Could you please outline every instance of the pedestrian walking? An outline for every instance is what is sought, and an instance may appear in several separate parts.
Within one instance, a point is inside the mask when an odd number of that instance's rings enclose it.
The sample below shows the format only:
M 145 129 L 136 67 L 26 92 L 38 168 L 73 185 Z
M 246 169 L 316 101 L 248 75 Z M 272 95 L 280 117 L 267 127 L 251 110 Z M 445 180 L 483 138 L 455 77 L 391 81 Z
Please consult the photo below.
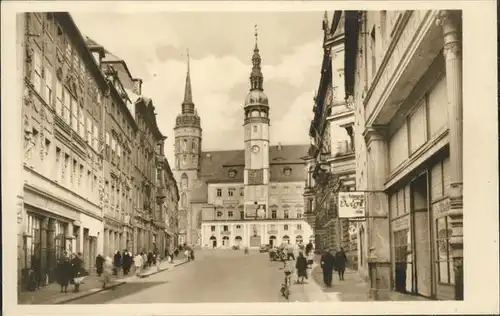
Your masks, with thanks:
M 123 269 L 123 273 L 124 275 L 128 275 L 129 272 L 132 265 L 133 261 L 131 254 L 129 253 L 127 249 L 125 249 L 123 253 L 122 260 Z
M 323 280 L 325 284 L 328 288 L 332 286 L 332 275 L 335 264 L 335 259 L 328 249 L 322 256 L 321 259 L 321 267 L 323 271 Z
M 122 257 L 119 251 L 116 251 L 113 258 L 113 274 L 114 276 L 118 276 L 119 270 L 122 266 Z
M 311 241 L 308 241 L 310 242 L 306 245 L 305 250 L 305 255 L 308 256 L 309 256 L 309 255 L 313 250 L 313 245 Z
M 148 265 L 148 259 L 145 251 L 142 252 L 143 264 L 143 269 L 145 269 Z
M 79 288 L 82 283 L 84 278 L 86 274 L 86 272 L 83 267 L 83 264 L 82 255 L 80 252 L 75 255 L 73 253 L 73 258 L 71 259 L 72 275 L 72 283 L 74 286 L 74 293 L 79 292 Z
M 296 262 L 297 276 L 297 283 L 304 283 L 304 278 L 306 279 L 308 278 L 307 273 L 307 261 L 302 252 L 299 252 Z
M 107 285 L 107 284 L 111 282 L 111 277 L 114 273 L 114 271 L 113 260 L 110 258 L 112 257 L 107 256 L 105 259 L 103 266 L 102 283 L 102 288 L 105 289 Z
M 102 277 L 101 276 L 103 272 L 103 267 L 105 259 L 102 255 L 98 254 L 96 258 L 95 264 L 96 268 L 96 272 L 98 277 Z
M 187 248 L 184 252 L 185 259 L 186 257 L 189 262 L 191 260 L 189 251 Z
M 339 251 L 335 254 L 335 267 L 337 271 L 339 276 L 339 280 L 344 280 L 344 273 L 346 268 L 347 260 L 348 262 L 347 257 L 342 247 L 341 247 Z
M 134 258 L 134 264 L 135 268 L 136 276 L 139 276 L 144 264 L 143 259 L 143 258 L 142 254 L 138 253 Z
M 294 249 L 292 246 L 288 246 L 286 249 L 287 253 L 287 260 L 295 260 Z
M 67 289 L 71 279 L 72 279 L 72 268 L 69 259 L 66 254 L 63 257 L 58 260 L 56 268 L 56 275 L 57 281 L 61 288 L 60 292 L 63 293 L 67 293 Z

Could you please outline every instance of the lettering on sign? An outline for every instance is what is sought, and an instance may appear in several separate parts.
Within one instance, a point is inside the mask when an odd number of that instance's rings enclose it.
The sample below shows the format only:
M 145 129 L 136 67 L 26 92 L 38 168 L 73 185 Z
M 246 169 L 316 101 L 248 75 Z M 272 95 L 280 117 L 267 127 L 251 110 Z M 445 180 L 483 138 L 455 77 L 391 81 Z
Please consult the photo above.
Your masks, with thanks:
M 338 211 L 339 215 L 339 218 L 343 218 L 364 217 L 365 215 L 365 192 L 339 192 L 338 199 L 338 203 L 339 207 Z

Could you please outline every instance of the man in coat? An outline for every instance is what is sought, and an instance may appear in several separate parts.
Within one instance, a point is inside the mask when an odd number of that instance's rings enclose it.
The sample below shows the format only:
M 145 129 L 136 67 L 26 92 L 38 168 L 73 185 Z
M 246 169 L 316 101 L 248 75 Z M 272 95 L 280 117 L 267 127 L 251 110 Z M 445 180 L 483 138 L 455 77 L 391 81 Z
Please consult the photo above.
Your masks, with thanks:
M 339 248 L 341 249 L 335 254 L 335 266 L 337 270 L 339 276 L 339 280 L 344 280 L 344 274 L 346 267 L 347 262 L 347 258 L 343 248 Z
M 325 284 L 328 288 L 332 286 L 332 277 L 333 271 L 335 264 L 335 260 L 334 256 L 330 253 L 330 250 L 328 250 L 322 255 L 321 260 L 321 267 L 323 271 L 323 280 Z

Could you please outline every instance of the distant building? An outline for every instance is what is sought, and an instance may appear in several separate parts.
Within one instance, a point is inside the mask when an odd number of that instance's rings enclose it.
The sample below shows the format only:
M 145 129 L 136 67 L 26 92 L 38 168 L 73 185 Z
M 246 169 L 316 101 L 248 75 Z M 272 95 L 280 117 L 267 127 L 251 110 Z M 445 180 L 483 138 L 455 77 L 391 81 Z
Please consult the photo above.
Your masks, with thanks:
M 181 199 L 181 210 L 186 213 L 186 221 L 187 243 L 198 244 L 205 247 L 228 248 L 234 246 L 259 247 L 262 243 L 272 245 L 306 243 L 310 240 L 312 233 L 310 225 L 305 221 L 303 195 L 305 172 L 305 164 L 301 157 L 307 152 L 308 146 L 298 145 L 269 145 L 269 100 L 263 91 L 263 76 L 261 70 L 261 57 L 256 43 L 252 60 L 253 66 L 250 78 L 251 87 L 245 101 L 243 118 L 245 134 L 244 149 L 224 151 L 202 151 L 200 118 L 196 113 L 192 100 L 189 70 L 187 75 L 185 99 L 182 105 L 182 114 L 178 116 L 175 130 L 176 136 L 176 177 L 180 183 Z

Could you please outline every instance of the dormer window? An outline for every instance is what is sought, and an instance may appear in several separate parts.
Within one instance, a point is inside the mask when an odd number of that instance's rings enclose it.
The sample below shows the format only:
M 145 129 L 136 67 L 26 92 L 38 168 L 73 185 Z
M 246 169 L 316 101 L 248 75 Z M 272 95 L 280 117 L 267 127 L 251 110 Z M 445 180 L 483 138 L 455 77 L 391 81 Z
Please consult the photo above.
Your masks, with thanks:
M 286 176 L 290 176 L 292 172 L 292 169 L 289 167 L 287 167 L 283 169 L 283 174 Z

